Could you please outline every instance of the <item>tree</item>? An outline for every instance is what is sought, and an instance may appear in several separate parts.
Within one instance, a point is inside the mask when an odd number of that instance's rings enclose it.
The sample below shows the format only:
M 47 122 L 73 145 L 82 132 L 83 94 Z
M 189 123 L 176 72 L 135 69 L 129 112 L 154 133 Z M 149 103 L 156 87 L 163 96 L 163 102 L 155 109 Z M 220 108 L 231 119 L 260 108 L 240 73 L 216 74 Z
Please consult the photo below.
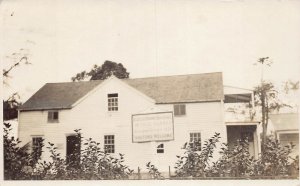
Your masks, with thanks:
M 3 69 L 3 84 L 6 85 L 8 84 L 6 80 L 11 77 L 10 76 L 11 71 L 22 64 L 31 64 L 28 60 L 28 51 L 22 48 L 17 52 L 15 52 L 8 56 L 6 56 L 7 58 L 13 62 L 14 63 L 7 68 L 8 69 Z M 21 104 L 19 100 L 21 98 L 20 97 L 17 92 L 14 92 L 8 99 L 4 100 L 3 101 L 3 118 L 4 120 L 8 120 L 17 118 L 18 114 L 17 108 Z
M 261 112 L 261 123 L 263 131 L 262 132 L 262 154 L 264 154 L 267 135 L 267 131 L 269 118 L 269 114 L 275 110 L 279 111 L 281 108 L 286 107 L 290 107 L 292 106 L 286 104 L 281 101 L 278 97 L 279 92 L 274 87 L 273 83 L 265 81 L 263 77 L 264 67 L 265 66 L 271 67 L 272 62 L 269 61 L 269 57 L 261 57 L 263 58 L 259 58 L 257 62 L 261 65 L 261 70 L 262 68 L 261 75 L 261 82 L 259 86 L 255 87 L 255 92 L 254 90 L 255 96 L 255 105 L 260 106 Z
M 4 122 L 6 120 L 14 119 L 18 117 L 18 113 L 17 109 L 20 105 L 20 101 L 18 101 L 19 97 L 18 93 L 15 93 L 11 95 L 7 100 L 3 100 L 3 118 Z
M 103 65 L 99 66 L 95 64 L 93 68 L 88 72 L 84 71 L 81 72 L 76 74 L 75 76 L 71 78 L 73 82 L 74 81 L 79 81 L 84 80 L 88 78 L 90 78 L 90 80 L 102 80 L 106 79 L 112 75 L 114 75 L 119 78 L 122 79 L 129 78 L 129 73 L 128 73 L 126 68 L 120 63 L 118 63 L 106 60 Z
M 291 91 L 289 90 L 296 91 L 299 89 L 299 81 L 295 82 L 292 82 L 291 80 L 287 80 L 289 81 L 283 82 L 283 84 L 285 93 L 287 94 Z
M 7 68 L 8 69 L 3 69 L 3 76 L 4 80 L 3 83 L 6 84 L 5 78 L 9 78 L 9 73 L 15 68 L 23 63 L 26 64 L 31 64 L 28 60 L 28 51 L 22 48 L 17 52 L 15 52 L 8 56 L 5 57 L 9 59 L 14 63 Z

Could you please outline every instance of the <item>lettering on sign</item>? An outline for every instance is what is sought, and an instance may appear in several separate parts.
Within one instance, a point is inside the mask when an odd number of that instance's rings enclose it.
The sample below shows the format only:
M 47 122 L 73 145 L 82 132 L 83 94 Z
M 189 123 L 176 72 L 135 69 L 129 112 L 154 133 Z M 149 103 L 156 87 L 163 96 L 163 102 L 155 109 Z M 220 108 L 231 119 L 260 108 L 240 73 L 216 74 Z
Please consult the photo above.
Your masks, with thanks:
M 132 141 L 135 142 L 161 141 L 170 140 L 174 140 L 174 132 L 173 117 L 173 113 L 171 112 L 160 112 L 156 113 L 138 114 L 132 115 Z

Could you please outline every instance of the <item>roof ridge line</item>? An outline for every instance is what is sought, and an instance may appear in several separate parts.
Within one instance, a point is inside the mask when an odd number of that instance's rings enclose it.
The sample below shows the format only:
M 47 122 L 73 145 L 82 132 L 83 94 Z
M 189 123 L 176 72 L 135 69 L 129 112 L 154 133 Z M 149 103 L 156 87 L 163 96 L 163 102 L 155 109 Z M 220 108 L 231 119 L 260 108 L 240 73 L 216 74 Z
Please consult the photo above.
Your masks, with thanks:
M 199 73 L 187 74 L 171 75 L 167 75 L 155 76 L 147 77 L 131 78 L 122 78 L 124 79 L 117 78 L 121 80 L 126 80 L 143 79 L 151 78 L 168 77 L 182 76 L 197 75 L 203 75 L 208 74 L 223 73 L 220 71 L 216 72 Z M 71 83 L 84 83 L 99 81 L 105 81 L 106 79 L 102 80 L 90 80 L 76 81 L 66 82 L 68 81 L 62 82 L 48 82 L 44 84 L 54 84 Z
M 120 80 L 127 80 L 142 79 L 152 78 L 167 77 L 182 76 L 197 75 L 213 74 L 218 73 L 223 73 L 220 71 L 218 72 L 213 72 L 201 73 L 187 74 L 171 75 L 154 76 L 148 77 L 132 78 L 122 79 Z
M 68 82 L 49 82 L 44 84 L 57 84 L 70 83 L 83 83 L 94 82 L 98 81 L 96 82 L 101 81 L 105 81 L 103 80 L 90 80 L 86 81 L 80 81 L 72 82 L 74 81 Z

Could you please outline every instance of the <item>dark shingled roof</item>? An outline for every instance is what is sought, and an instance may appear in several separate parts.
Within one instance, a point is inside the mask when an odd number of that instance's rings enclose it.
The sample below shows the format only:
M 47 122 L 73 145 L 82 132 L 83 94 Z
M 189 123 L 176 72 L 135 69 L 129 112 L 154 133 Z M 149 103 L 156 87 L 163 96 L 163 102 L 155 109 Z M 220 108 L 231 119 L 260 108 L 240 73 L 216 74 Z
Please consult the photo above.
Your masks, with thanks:
M 33 110 L 56 109 L 67 109 L 71 108 L 71 105 L 81 98 L 98 85 L 104 81 L 98 80 L 97 81 L 81 82 L 77 82 L 55 83 L 48 83 L 46 84 L 40 89 L 27 101 L 18 109 L 22 110 Z
M 187 75 L 168 76 L 132 79 L 123 79 L 121 80 L 156 101 L 156 103 L 171 103 L 190 102 L 213 101 L 224 100 L 223 87 L 222 75 L 221 71 L 216 73 L 197 74 Z M 34 110 L 71 108 L 74 103 L 85 95 L 102 82 L 100 79 L 95 81 L 60 83 L 48 83 L 44 86 L 19 108 L 21 110 Z
M 223 100 L 223 88 L 222 73 L 217 73 L 196 74 L 188 75 L 166 76 L 158 77 L 142 78 L 122 80 L 148 96 L 156 101 L 156 103 L 172 103 L 189 102 L 210 101 Z

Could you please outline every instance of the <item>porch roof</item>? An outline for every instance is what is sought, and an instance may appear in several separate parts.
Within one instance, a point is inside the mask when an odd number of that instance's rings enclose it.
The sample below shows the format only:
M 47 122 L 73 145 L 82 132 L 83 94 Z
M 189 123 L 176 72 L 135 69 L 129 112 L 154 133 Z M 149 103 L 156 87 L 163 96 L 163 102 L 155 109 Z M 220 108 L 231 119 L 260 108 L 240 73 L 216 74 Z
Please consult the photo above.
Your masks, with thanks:
M 297 113 L 282 113 L 280 114 L 270 114 L 269 116 L 274 128 L 276 131 L 293 130 L 299 130 L 299 117 Z
M 261 122 L 257 121 L 239 121 L 237 122 L 225 122 L 225 125 L 228 126 L 236 126 L 241 125 L 245 126 L 250 125 L 257 125 Z
M 246 103 L 251 102 L 252 97 L 250 96 L 252 96 L 251 93 L 243 93 L 238 94 L 226 94 L 225 97 L 224 103 L 241 103 L 245 102 Z

